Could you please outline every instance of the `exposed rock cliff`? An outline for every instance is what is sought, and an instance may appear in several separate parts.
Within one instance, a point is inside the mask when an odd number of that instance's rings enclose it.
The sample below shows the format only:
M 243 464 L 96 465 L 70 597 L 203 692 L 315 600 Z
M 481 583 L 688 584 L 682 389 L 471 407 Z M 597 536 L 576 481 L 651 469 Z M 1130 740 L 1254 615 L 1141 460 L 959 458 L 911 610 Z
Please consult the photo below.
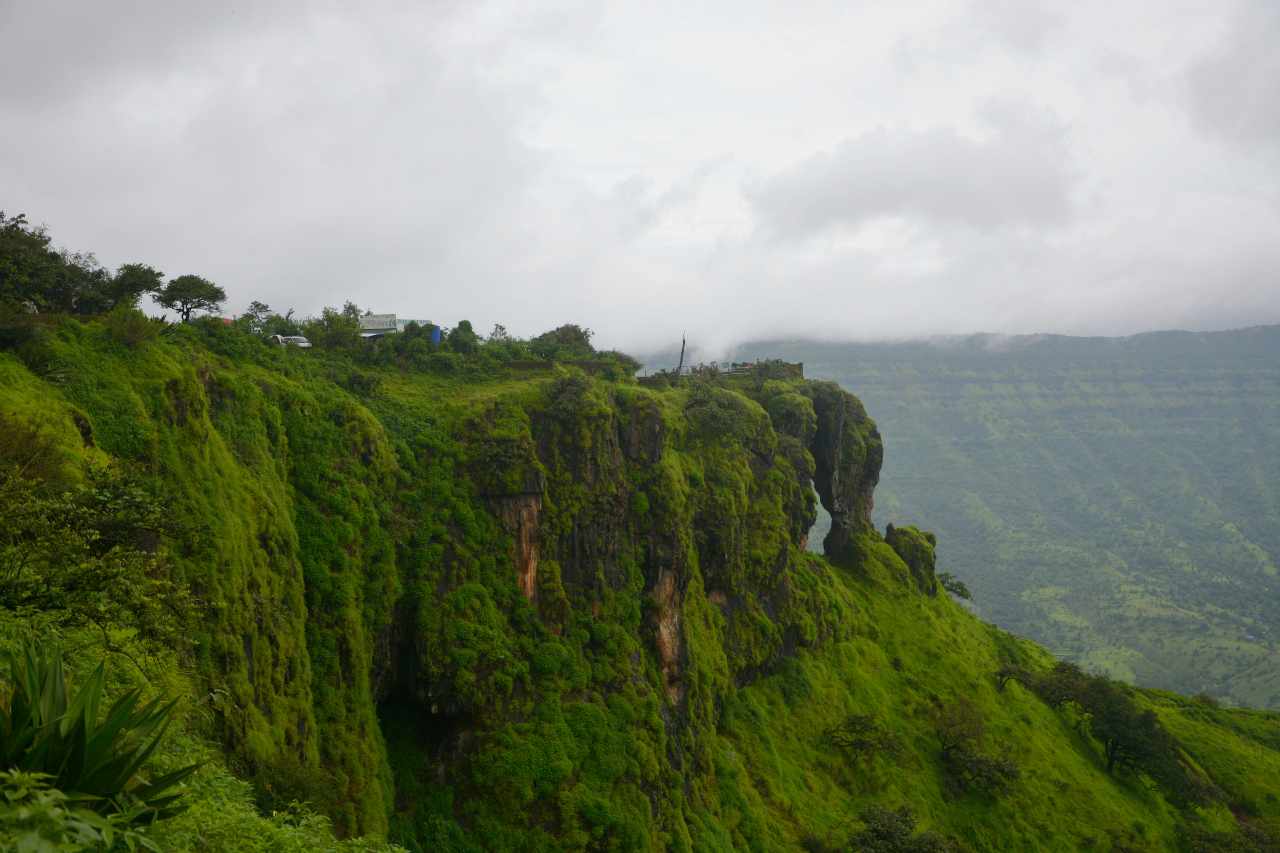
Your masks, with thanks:
M 858 533 L 870 529 L 873 495 L 883 460 L 883 446 L 878 432 L 858 399 L 831 382 L 810 382 L 805 389 L 812 398 L 817 418 L 817 427 L 812 447 L 816 467 L 815 486 L 824 507 L 831 515 L 831 528 L 824 541 L 824 552 L 833 562 L 847 564 L 857 561 L 854 539 Z

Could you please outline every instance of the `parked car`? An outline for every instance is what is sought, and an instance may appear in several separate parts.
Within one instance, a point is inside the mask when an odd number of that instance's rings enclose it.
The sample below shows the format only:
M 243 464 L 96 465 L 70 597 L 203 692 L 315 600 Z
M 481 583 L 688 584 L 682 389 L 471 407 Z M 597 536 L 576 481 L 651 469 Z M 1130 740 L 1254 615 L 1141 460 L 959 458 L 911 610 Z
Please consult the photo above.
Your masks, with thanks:
M 312 345 L 308 339 L 303 336 L 292 336 L 272 335 L 269 339 L 271 342 L 281 346 L 294 346 L 300 348 L 310 348 Z

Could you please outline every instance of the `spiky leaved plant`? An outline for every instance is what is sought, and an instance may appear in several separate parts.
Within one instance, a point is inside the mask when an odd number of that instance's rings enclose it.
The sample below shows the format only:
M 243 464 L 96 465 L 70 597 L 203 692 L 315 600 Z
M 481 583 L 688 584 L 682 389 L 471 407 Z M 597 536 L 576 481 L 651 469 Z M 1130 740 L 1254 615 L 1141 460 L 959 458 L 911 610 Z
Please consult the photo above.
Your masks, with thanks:
M 74 694 L 70 694 L 60 652 L 56 647 L 42 648 L 38 643 L 26 642 L 19 652 L 9 655 L 7 702 L 0 700 L 0 769 L 47 774 L 53 787 L 66 794 L 67 804 L 92 810 L 131 825 L 147 824 L 181 812 L 179 784 L 201 765 L 191 765 L 159 776 L 149 777 L 144 767 L 159 745 L 173 717 L 176 702 L 157 698 L 143 704 L 140 690 L 134 689 L 119 697 L 100 718 L 106 666 L 100 663 Z

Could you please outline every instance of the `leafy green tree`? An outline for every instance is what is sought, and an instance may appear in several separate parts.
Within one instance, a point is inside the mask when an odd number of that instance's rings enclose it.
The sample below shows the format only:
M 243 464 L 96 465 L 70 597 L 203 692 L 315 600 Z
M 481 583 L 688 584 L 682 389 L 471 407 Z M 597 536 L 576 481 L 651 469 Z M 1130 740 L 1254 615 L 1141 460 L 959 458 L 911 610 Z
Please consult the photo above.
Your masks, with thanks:
M 51 239 L 44 227 L 31 227 L 24 214 L 8 217 L 0 210 L 0 303 L 26 311 L 76 313 L 99 313 L 113 306 L 108 294 L 111 277 L 97 262 L 92 254 L 61 251 L 53 249 Z
M 1091 677 L 1079 701 L 1089 714 L 1089 731 L 1102 743 L 1108 772 L 1123 768 L 1146 773 L 1177 803 L 1201 803 L 1215 796 L 1211 787 L 1200 782 L 1182 762 L 1180 743 L 1161 723 L 1153 711 L 1139 709 L 1124 687 L 1104 677 Z
M 594 333 L 589 329 L 573 324 L 566 324 L 533 338 L 530 342 L 530 347 L 537 357 L 548 359 L 561 359 L 588 358 L 596 353 L 590 342 Z
M 1219 792 L 1189 769 L 1183 760 L 1181 744 L 1163 725 L 1153 711 L 1140 709 L 1125 686 L 1104 677 L 1087 674 L 1073 664 L 1059 661 L 1051 672 L 1030 680 L 1030 686 L 1047 703 L 1056 708 L 1073 703 L 1082 713 L 1079 726 L 1101 742 L 1107 773 L 1126 769 L 1147 774 L 1175 803 L 1202 803 L 1217 797 Z
M 947 789 L 954 795 L 976 790 L 994 795 L 1003 794 L 1020 775 L 1019 769 L 1013 761 L 1006 756 L 994 756 L 983 753 L 981 749 L 985 736 L 985 722 L 976 705 L 967 699 L 961 697 L 939 709 L 935 719 L 935 728 L 940 744 Z
M 1076 665 L 1066 661 L 1058 661 L 1050 672 L 1032 679 L 1030 685 L 1034 692 L 1053 708 L 1060 708 L 1071 702 L 1081 702 L 1091 677 Z
M 315 346 L 328 349 L 352 349 L 360 343 L 360 330 L 358 309 L 353 311 L 353 304 L 348 302 L 342 311 L 327 306 L 322 311 L 320 317 L 308 320 L 303 326 L 303 333 Z
M 113 630 L 124 629 L 143 641 L 172 646 L 182 643 L 191 606 L 188 589 L 173 579 L 164 542 L 184 536 L 172 521 L 172 511 L 134 475 L 115 467 L 87 467 L 84 482 L 64 488 L 40 482 L 27 475 L 50 472 L 39 437 L 34 435 L 18 443 L 0 442 L 0 452 L 13 453 L 12 462 L 0 458 L 0 580 L 0 610 L 59 627 L 94 627 L 110 650 L 116 647 Z M 21 435 L 22 425 L 0 417 L 0 432 Z
M 935 730 L 944 754 L 961 746 L 975 745 L 981 742 L 985 736 L 985 722 L 977 706 L 966 698 L 962 697 L 940 707 L 935 716 Z
M 134 307 L 143 295 L 160 291 L 163 287 L 163 273 L 149 266 L 139 263 L 123 264 L 106 285 L 106 296 L 112 308 L 124 306 Z
M 446 343 L 448 349 L 459 354 L 467 354 L 474 353 L 479 347 L 480 340 L 478 335 L 474 330 L 471 323 L 467 320 L 462 320 L 447 334 Z
M 253 300 L 244 314 L 240 318 L 249 326 L 249 330 L 255 333 L 261 333 L 264 326 L 273 313 L 269 305 L 257 300 Z
M 34 310 L 47 309 L 45 294 L 56 275 L 60 265 L 58 256 L 50 247 L 51 240 L 44 229 L 30 226 L 24 214 L 8 217 L 0 210 L 0 301 Z
M 214 283 L 196 275 L 183 275 L 172 280 L 155 294 L 155 301 L 164 308 L 177 311 L 183 323 L 189 322 L 193 313 L 197 311 L 217 311 L 227 298 L 225 291 Z
M 237 320 L 237 325 L 252 334 L 264 336 L 279 335 L 303 335 L 302 326 L 293 319 L 293 310 L 291 309 L 283 315 L 276 312 L 268 305 L 258 300 L 253 300 L 246 311 Z

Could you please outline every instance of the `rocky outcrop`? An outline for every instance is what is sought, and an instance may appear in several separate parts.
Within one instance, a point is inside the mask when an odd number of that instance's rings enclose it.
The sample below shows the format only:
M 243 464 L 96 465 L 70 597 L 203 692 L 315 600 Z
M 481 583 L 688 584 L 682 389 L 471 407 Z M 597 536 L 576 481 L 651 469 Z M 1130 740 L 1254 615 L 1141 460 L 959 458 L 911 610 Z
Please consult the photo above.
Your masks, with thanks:
M 673 704 L 678 704 L 685 697 L 681 670 L 682 638 L 681 600 L 677 574 L 670 569 L 663 569 L 658 574 L 658 578 L 652 589 L 654 639 L 662 675 L 662 683 L 668 700 Z
M 885 540 L 905 563 L 917 587 L 923 592 L 931 596 L 937 596 L 938 583 L 935 575 L 936 559 L 935 553 L 936 538 L 933 533 L 922 531 L 913 526 L 896 527 L 891 524 L 886 529 Z
M 527 600 L 534 602 L 537 596 L 537 573 L 539 561 L 539 523 L 543 500 L 541 493 L 528 493 L 514 496 L 490 497 L 490 503 L 495 513 L 513 540 L 512 557 L 516 572 L 518 585 Z
M 858 399 L 831 382 L 807 382 L 802 390 L 813 402 L 817 425 L 809 448 L 815 462 L 814 485 L 823 506 L 831 516 L 831 529 L 824 541 L 824 552 L 832 562 L 845 565 L 855 564 L 858 558 L 854 543 L 857 533 L 872 530 L 873 492 L 877 484 L 883 459 L 883 446 L 878 430 Z

